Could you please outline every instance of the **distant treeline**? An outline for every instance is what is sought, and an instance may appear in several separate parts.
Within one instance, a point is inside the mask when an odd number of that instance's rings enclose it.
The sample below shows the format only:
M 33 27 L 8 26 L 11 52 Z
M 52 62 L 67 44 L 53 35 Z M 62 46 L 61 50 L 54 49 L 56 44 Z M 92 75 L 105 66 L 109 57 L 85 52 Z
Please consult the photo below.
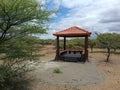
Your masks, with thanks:
M 105 33 L 101 34 L 97 34 L 97 37 L 93 39 L 90 39 L 89 37 L 89 49 L 90 47 L 92 52 L 93 48 L 107 48 L 116 49 L 114 50 L 119 49 L 120 49 L 120 34 L 114 33 Z M 76 38 L 70 38 L 68 37 L 66 41 L 66 47 L 69 48 L 84 48 L 84 44 L 85 44 L 84 38 L 78 38 L 80 37 Z M 43 45 L 52 45 L 50 44 L 55 45 L 56 41 L 55 39 L 39 39 L 38 42 L 39 43 Z M 60 48 L 63 48 L 63 43 L 64 43 L 63 39 L 60 39 Z

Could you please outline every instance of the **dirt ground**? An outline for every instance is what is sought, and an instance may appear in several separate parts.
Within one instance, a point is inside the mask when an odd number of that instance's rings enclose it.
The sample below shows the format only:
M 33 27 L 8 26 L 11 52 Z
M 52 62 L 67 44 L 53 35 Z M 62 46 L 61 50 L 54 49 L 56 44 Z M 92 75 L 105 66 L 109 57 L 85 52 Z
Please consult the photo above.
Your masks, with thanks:
M 101 49 L 94 49 L 94 52 L 93 53 L 89 53 L 89 58 L 93 58 L 95 59 L 97 63 L 96 62 L 96 67 L 101 70 L 104 75 L 104 80 L 98 83 L 91 84 L 85 85 L 70 86 L 64 85 L 58 85 L 50 84 L 43 82 L 39 80 L 38 79 L 35 83 L 34 81 L 31 83 L 32 87 L 30 87 L 31 89 L 36 90 L 120 90 L 120 54 L 112 54 L 110 58 L 110 62 L 108 63 L 105 62 L 106 56 L 106 54 L 104 53 L 99 53 L 101 52 Z M 53 46 L 48 46 L 46 47 L 41 50 L 44 55 L 40 57 L 40 60 L 45 61 L 53 60 L 55 56 L 55 51 Z M 49 75 L 45 77 L 47 78 L 48 80 Z M 99 50 L 100 52 L 98 52 Z
M 93 65 L 92 68 L 95 68 L 96 68 L 100 70 L 104 76 L 104 79 L 99 81 L 100 82 L 95 82 L 88 84 L 81 84 L 76 82 L 74 78 L 75 83 L 72 82 L 72 84 L 78 84 L 76 85 L 70 85 L 64 84 L 62 85 L 58 84 L 57 86 L 58 81 L 62 79 L 60 77 L 59 80 L 54 80 L 51 82 L 55 81 L 56 82 L 52 84 L 48 83 L 45 82 L 38 78 L 38 79 L 34 81 L 35 80 L 31 81 L 31 83 L 30 90 L 120 90 L 120 54 L 111 54 L 110 58 L 110 62 L 108 63 L 105 62 L 106 58 L 106 53 L 101 53 L 105 51 L 104 49 L 94 49 L 94 52 L 93 53 L 89 52 L 89 59 L 91 59 L 91 58 L 95 60 L 95 62 L 97 62 L 95 67 Z M 49 45 L 45 46 L 45 47 L 41 49 L 39 55 L 40 53 L 40 63 L 42 60 L 43 64 L 44 62 L 48 62 L 54 59 L 55 55 L 55 47 L 50 45 Z M 49 73 L 50 72 L 48 69 L 48 76 L 47 73 L 45 76 L 40 73 L 41 74 L 37 76 L 42 78 L 43 76 L 47 78 L 44 80 L 49 80 L 50 82 L 52 73 Z M 77 68 L 82 66 L 76 65 L 74 64 L 74 66 Z M 72 67 L 73 65 L 73 64 L 67 64 L 68 65 Z M 66 64 L 61 64 L 63 68 Z M 74 74 L 75 79 L 77 76 L 77 74 Z M 75 70 L 71 68 L 71 71 L 73 71 Z M 1 60 L 0 63 L 2 63 Z M 75 71 L 77 71 L 76 68 Z M 92 75 L 91 73 L 90 77 Z M 66 71 L 67 73 L 67 68 Z M 34 75 L 33 77 L 35 77 Z M 73 78 L 72 76 L 71 78 Z M 84 79 L 83 77 L 82 79 Z
M 95 84 L 103 81 L 104 80 L 104 76 L 102 72 L 97 68 L 95 63 L 94 62 L 93 60 L 91 63 L 84 63 L 76 62 L 78 63 L 72 62 L 67 62 L 49 61 L 45 61 L 47 62 L 42 62 L 38 64 L 35 65 L 35 71 L 32 71 L 31 73 L 35 79 L 36 80 L 37 80 L 39 86 L 39 82 L 43 81 L 42 82 L 49 84 L 47 85 L 53 85 L 70 86 L 78 86 L 82 85 Z M 61 71 L 61 73 L 56 73 L 52 72 L 57 68 L 59 68 Z M 38 80 L 41 80 L 39 81 Z

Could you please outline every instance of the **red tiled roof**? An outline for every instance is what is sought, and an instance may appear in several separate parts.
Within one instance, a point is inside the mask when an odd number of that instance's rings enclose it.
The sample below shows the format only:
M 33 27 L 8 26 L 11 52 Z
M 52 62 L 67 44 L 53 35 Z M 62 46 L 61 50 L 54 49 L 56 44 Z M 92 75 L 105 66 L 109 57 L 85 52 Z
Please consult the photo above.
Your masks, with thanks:
M 72 37 L 83 36 L 90 36 L 91 32 L 88 31 L 75 26 L 74 26 L 72 27 L 71 27 L 67 29 L 54 33 L 53 35 L 58 36 L 67 36 L 70 37 L 68 36 Z

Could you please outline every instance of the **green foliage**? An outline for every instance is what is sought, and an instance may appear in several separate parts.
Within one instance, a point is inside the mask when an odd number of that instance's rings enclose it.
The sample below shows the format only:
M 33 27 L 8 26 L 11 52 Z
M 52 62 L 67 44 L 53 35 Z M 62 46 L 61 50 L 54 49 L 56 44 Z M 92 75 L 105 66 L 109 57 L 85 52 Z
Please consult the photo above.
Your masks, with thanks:
M 34 37 L 36 34 L 41 34 L 46 33 L 49 19 L 50 20 L 49 15 L 50 17 L 51 12 L 44 8 L 44 6 L 39 4 L 37 1 L 38 0 L 0 0 L 0 60 L 3 60 L 3 64 L 1 65 L 0 66 L 0 90 L 19 90 L 19 89 L 20 88 L 15 88 L 18 81 L 24 80 L 25 73 L 26 75 L 27 71 L 29 71 L 25 64 L 24 64 L 26 60 L 36 60 L 37 58 L 37 56 L 35 54 L 36 51 L 40 49 L 38 49 L 35 44 L 38 43 L 38 39 Z M 20 89 L 21 90 L 23 90 L 23 88 Z
M 97 34 L 97 40 L 99 41 L 99 45 L 103 48 L 106 48 L 107 50 L 107 63 L 109 61 L 109 57 L 111 53 L 111 49 L 113 49 L 117 48 L 115 49 L 120 48 L 120 34 L 112 33 L 105 33 L 103 34 Z
M 46 29 L 47 23 L 49 20 L 50 19 L 49 16 L 51 12 L 45 9 L 43 9 L 43 6 L 39 4 L 36 0 L 0 0 L 0 34 L 1 32 L 0 37 L 0 43 L 1 43 L 12 38 L 16 38 L 21 37 L 32 34 L 45 33 Z
M 5 56 L 1 59 L 4 60 L 17 60 L 15 59 L 20 60 L 31 60 L 35 59 L 35 56 L 31 53 L 37 50 L 38 49 L 34 47 L 35 41 L 33 41 L 34 39 L 33 40 L 27 37 L 28 38 L 13 39 L 15 40 L 11 39 L 13 40 L 9 40 L 9 42 L 5 43 L 4 49 L 5 53 Z
M 85 47 L 84 46 L 84 39 L 82 38 L 78 38 L 74 39 L 71 39 L 66 41 L 66 48 L 72 48 L 77 49 Z M 60 48 L 63 48 L 63 40 L 61 40 L 60 43 Z
M 27 64 L 25 64 L 25 61 L 30 60 L 37 60 L 37 56 L 32 52 L 35 52 L 37 48 L 38 47 L 34 47 L 34 45 L 36 42 L 34 38 L 33 38 L 23 37 L 25 38 L 16 39 L 12 40 L 14 39 L 8 40 L 10 41 L 3 44 L 5 44 L 4 48 L 1 49 L 4 49 L 4 52 L 0 52 L 5 54 L 2 57 L 1 55 L 1 60 L 5 61 L 4 62 L 1 66 L 0 64 L 0 86 L 1 90 L 17 90 L 15 89 L 19 90 L 19 85 L 20 85 L 25 82 L 26 82 L 25 74 L 29 71 L 27 67 Z M 20 88 L 23 90 L 23 87 Z
M 17 87 L 21 87 L 23 89 L 21 90 L 24 90 L 22 86 L 19 84 L 22 83 L 23 83 L 27 81 L 25 77 L 26 72 L 30 71 L 26 68 L 26 65 L 21 65 L 17 64 L 17 66 L 13 66 L 9 63 L 7 62 L 2 65 L 0 65 L 0 90 L 17 90 L 15 89 L 19 90 L 21 89 Z
M 59 46 L 60 49 L 63 49 L 64 47 L 63 43 L 60 43 Z
M 84 39 L 80 38 L 75 38 L 77 39 L 72 39 L 68 41 L 68 48 L 72 48 L 73 46 L 73 48 L 78 47 L 84 47 Z
M 91 52 L 93 52 L 93 48 L 97 45 L 97 40 L 95 39 L 90 39 L 89 41 L 89 45 L 91 49 Z
M 58 68 L 55 68 L 53 71 L 53 73 L 58 73 L 58 74 L 63 72 Z
M 119 48 L 120 44 L 120 34 L 112 33 L 105 33 L 103 34 L 99 34 L 97 38 L 98 42 L 99 40 L 99 45 L 104 48 L 116 48 L 114 47 Z
M 43 45 L 55 45 L 55 40 L 53 39 L 39 39 L 38 42 Z

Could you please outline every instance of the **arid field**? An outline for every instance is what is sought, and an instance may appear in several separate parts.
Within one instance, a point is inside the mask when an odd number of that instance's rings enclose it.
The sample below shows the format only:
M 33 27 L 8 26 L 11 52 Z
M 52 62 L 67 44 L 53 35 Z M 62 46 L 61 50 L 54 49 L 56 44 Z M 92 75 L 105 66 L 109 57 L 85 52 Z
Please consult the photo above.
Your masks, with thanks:
M 106 53 L 104 53 L 105 49 L 94 49 L 92 53 L 89 53 L 89 58 L 90 62 L 86 62 L 85 64 L 77 62 L 78 63 L 70 62 L 53 62 L 52 60 L 54 59 L 55 55 L 55 50 L 54 46 L 50 45 L 48 45 L 41 49 L 40 54 L 40 63 L 35 64 L 36 70 L 30 73 L 30 74 L 34 79 L 35 80 L 31 81 L 31 85 L 29 87 L 30 89 L 35 90 L 119 90 L 120 88 L 120 54 L 111 54 L 110 58 L 110 62 L 108 63 L 105 62 L 106 58 Z M 54 68 L 58 67 L 62 72 L 62 73 L 57 74 L 53 73 Z M 90 50 L 88 51 L 90 52 Z M 119 52 L 118 50 L 117 52 Z

